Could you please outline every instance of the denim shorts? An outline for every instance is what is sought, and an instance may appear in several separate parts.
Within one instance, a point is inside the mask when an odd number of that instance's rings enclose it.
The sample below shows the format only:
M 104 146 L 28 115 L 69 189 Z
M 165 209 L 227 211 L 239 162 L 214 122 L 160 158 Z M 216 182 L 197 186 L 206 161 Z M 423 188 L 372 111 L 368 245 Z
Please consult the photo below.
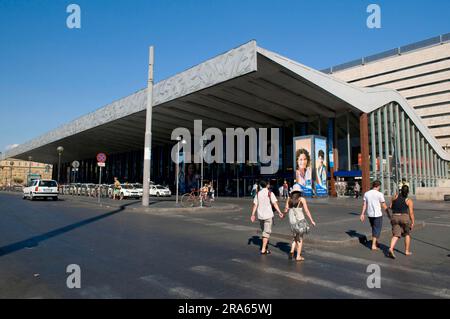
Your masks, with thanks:
M 372 236 L 378 238 L 380 237 L 382 228 L 382 216 L 378 217 L 369 217 L 370 224 L 372 228 Z

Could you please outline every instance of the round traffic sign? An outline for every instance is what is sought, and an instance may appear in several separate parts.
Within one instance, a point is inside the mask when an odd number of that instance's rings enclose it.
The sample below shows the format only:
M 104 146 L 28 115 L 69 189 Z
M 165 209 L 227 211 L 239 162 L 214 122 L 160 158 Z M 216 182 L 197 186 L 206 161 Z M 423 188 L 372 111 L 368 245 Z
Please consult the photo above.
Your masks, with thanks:
M 106 162 L 107 157 L 106 154 L 102 153 L 98 153 L 96 157 L 97 161 L 98 162 L 102 163 Z
M 74 168 L 78 168 L 80 164 L 78 161 L 73 161 L 72 164 L 73 169 Z

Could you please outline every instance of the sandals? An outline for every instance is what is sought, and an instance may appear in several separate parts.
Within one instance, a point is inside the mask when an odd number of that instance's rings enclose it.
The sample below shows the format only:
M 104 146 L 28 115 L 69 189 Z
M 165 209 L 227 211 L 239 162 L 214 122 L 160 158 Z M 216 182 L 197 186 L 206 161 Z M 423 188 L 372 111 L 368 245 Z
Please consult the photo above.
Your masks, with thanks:
M 390 258 L 395 259 L 396 257 L 393 251 L 389 250 L 389 253 L 388 254 Z
M 260 254 L 263 255 L 267 255 L 271 254 L 271 251 L 267 249 L 265 252 L 262 252 L 261 250 Z
M 290 252 L 289 255 L 288 259 L 291 260 L 294 258 L 294 252 Z
M 296 259 L 297 263 L 299 261 L 304 261 L 305 260 L 304 257 L 300 257 Z

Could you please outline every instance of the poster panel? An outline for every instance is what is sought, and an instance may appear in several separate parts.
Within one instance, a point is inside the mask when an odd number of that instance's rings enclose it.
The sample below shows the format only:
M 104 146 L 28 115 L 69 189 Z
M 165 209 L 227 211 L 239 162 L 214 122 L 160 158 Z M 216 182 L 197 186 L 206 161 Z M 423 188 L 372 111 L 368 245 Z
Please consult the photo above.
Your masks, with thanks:
M 327 147 L 326 139 L 318 137 L 314 138 L 315 162 L 315 182 L 314 182 L 316 194 L 318 196 L 328 196 L 327 173 L 327 166 L 326 153 Z
M 312 151 L 312 141 L 311 137 L 295 137 L 293 145 L 294 147 L 294 155 L 295 177 L 295 182 L 300 185 L 304 196 L 313 196 L 312 183 L 312 161 L 311 157 Z

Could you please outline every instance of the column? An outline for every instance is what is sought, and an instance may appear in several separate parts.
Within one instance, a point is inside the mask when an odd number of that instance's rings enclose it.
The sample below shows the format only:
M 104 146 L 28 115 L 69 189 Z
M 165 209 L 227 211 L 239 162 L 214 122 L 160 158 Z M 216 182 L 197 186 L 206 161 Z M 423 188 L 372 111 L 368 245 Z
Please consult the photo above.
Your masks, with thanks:
M 351 142 L 350 131 L 350 127 L 349 120 L 350 122 L 349 113 L 347 113 L 346 118 L 347 137 L 347 167 L 350 172 L 351 168 Z
M 426 163 L 426 152 L 424 139 L 425 138 L 421 137 L 422 159 L 422 164 L 423 176 L 423 180 L 426 188 L 428 186 L 427 181 L 428 173 Z
M 334 145 L 335 145 L 334 141 L 335 123 L 335 119 L 333 118 L 329 118 L 328 121 L 327 134 L 328 156 L 328 165 L 330 169 L 330 190 L 331 196 L 336 197 L 337 195 L 335 185 L 335 179 L 334 175 L 335 169 L 335 158 Z
M 399 108 L 398 104 L 395 104 L 395 126 L 396 152 L 395 151 L 396 157 L 396 164 L 398 163 L 399 163 L 399 167 L 396 165 L 396 169 L 398 168 L 398 171 L 396 171 L 396 175 L 397 183 L 396 187 L 397 189 L 398 183 L 399 182 L 400 182 L 402 178 L 402 172 L 400 162 L 401 156 L 400 135 L 400 127 L 399 112 Z
M 396 147 L 395 143 L 396 139 L 396 135 L 394 127 L 394 103 L 390 103 L 389 106 L 389 129 L 390 147 L 392 158 L 392 162 L 391 175 L 395 168 L 396 168 L 396 164 L 395 160 L 396 156 Z M 397 192 L 396 191 L 396 181 L 392 180 L 391 184 L 394 184 L 393 189 L 393 193 Z M 398 173 L 395 171 L 396 176 Z
M 402 153 L 401 160 L 402 170 L 403 174 L 402 177 L 407 180 L 408 180 L 409 177 L 407 171 L 407 167 L 406 156 L 407 158 L 406 152 L 406 148 L 405 119 L 405 114 L 403 110 L 400 110 L 401 122 L 401 148 L 402 146 L 401 155 Z
M 422 179 L 423 181 L 423 171 L 422 167 L 423 159 L 421 149 L 420 135 L 419 131 L 416 131 L 417 154 L 417 160 L 418 178 L 418 183 L 422 188 L 421 183 Z
M 409 182 L 411 186 L 412 184 L 413 175 L 412 168 L 412 158 L 411 153 L 412 155 L 411 148 L 412 144 L 411 139 L 411 129 L 410 120 L 408 117 L 406 120 L 406 139 L 408 147 L 407 150 L 407 158 L 408 170 L 408 174 L 407 176 L 409 177 L 408 184 Z
M 373 111 L 371 114 L 370 112 L 370 127 L 371 131 L 370 135 L 371 141 L 371 152 L 370 157 L 372 164 L 372 169 L 371 173 L 373 174 L 373 179 L 376 180 L 378 179 L 377 175 L 376 158 L 376 150 L 375 131 L 375 121 L 374 117 L 375 115 Z M 361 143 L 361 148 L 362 146 L 362 141 Z
M 411 131 L 412 153 L 412 157 L 411 157 L 413 168 L 412 191 L 414 195 L 416 193 L 418 174 L 417 166 L 418 158 L 416 148 L 416 134 L 414 125 L 411 126 Z
M 388 107 L 384 105 L 383 110 L 384 130 L 384 143 L 386 162 L 386 179 L 387 193 L 388 195 L 392 195 L 391 190 L 391 178 L 390 161 L 389 163 L 390 158 L 389 153 L 390 155 L 389 148 L 389 128 L 387 119 L 388 117 Z
M 434 183 L 434 187 L 438 186 L 437 185 L 438 174 L 437 171 L 437 159 L 436 154 L 437 153 L 433 152 L 433 171 L 434 179 L 433 177 Z
M 369 147 L 368 116 L 367 112 L 360 115 L 360 143 L 361 147 L 362 165 L 362 192 L 368 191 L 370 187 L 370 176 L 369 153 Z
M 378 128 L 377 126 L 378 141 L 378 145 L 379 165 L 379 172 L 381 184 L 381 193 L 385 194 L 384 193 L 385 187 L 384 183 L 383 164 L 383 140 L 382 136 L 381 115 L 381 109 L 377 109 L 377 120 Z
M 424 141 L 425 150 L 426 156 L 426 177 L 427 175 L 426 183 L 427 187 L 431 187 L 431 177 L 430 160 L 430 152 L 428 144 Z

